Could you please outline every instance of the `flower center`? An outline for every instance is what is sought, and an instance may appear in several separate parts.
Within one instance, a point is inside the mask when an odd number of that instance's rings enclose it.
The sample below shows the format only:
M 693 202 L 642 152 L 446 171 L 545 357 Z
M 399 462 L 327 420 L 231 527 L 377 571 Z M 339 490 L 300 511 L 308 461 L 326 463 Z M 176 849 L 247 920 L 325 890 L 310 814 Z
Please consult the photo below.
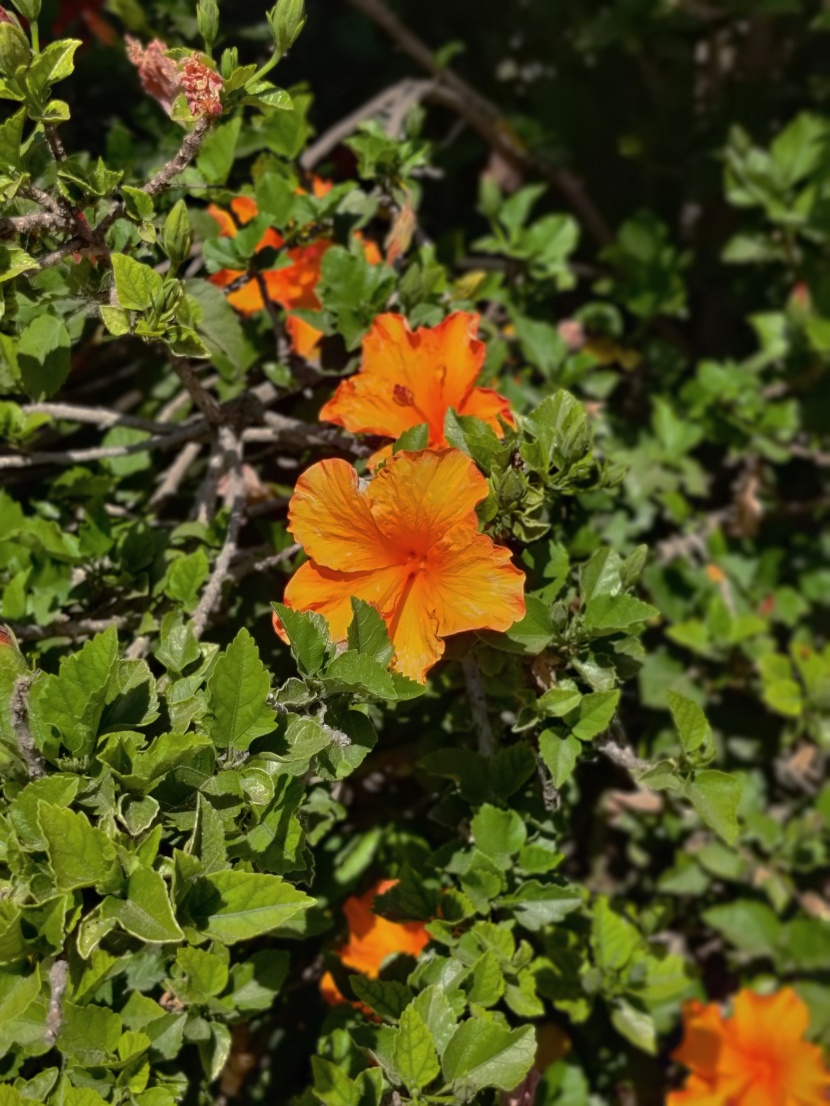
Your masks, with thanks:
M 410 550 L 406 560 L 406 565 L 409 571 L 409 577 L 413 578 L 426 572 L 428 568 L 428 556 L 426 553 Z

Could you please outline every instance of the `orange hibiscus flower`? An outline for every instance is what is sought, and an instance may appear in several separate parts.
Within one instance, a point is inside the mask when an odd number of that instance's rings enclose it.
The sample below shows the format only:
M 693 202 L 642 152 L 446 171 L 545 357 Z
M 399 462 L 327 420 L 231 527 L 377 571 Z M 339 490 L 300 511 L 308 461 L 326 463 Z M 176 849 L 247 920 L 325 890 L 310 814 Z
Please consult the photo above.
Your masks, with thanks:
M 363 895 L 348 898 L 343 907 L 349 930 L 348 941 L 336 951 L 343 964 L 371 978 L 377 978 L 385 958 L 397 953 L 403 953 L 417 958 L 430 939 L 423 923 L 394 923 L 373 912 L 374 897 L 384 894 L 397 884 L 397 880 L 385 880 L 377 883 Z M 343 996 L 330 973 L 325 973 L 321 980 L 321 991 L 325 999 L 332 1004 L 349 1001 Z
M 375 606 L 385 620 L 395 651 L 393 666 L 406 676 L 424 682 L 427 670 L 442 657 L 446 635 L 478 629 L 505 630 L 524 615 L 523 573 L 511 563 L 510 552 L 479 532 L 475 506 L 489 494 L 486 480 L 471 460 L 458 450 L 396 453 L 363 490 L 353 467 L 339 458 L 315 464 L 299 478 L 289 508 L 289 529 L 310 558 L 288 582 L 283 601 L 290 608 L 320 612 L 328 621 L 334 640 L 344 640 L 352 614 L 350 597 L 361 598 Z M 274 628 L 287 641 L 278 618 Z
M 263 273 L 268 298 L 288 310 L 317 310 L 322 306 L 315 291 L 321 277 L 323 256 L 334 243 L 326 239 L 320 239 L 313 243 L 288 249 L 289 266 Z M 231 202 L 232 215 L 212 204 L 207 209 L 219 225 L 222 237 L 235 237 L 239 224 L 245 225 L 259 213 L 254 199 L 240 195 Z M 293 350 L 303 357 L 311 356 L 322 336 L 321 332 L 301 319 L 291 316 L 287 319 L 286 326 Z M 259 282 L 252 278 L 227 295 L 228 302 L 244 315 L 252 315 L 265 307 Z M 208 278 L 219 287 L 226 287 L 245 275 L 243 271 L 223 269 Z M 267 248 L 281 249 L 285 241 L 276 230 L 268 228 L 257 246 L 257 252 Z M 374 243 L 364 242 L 366 258 L 372 264 L 379 264 L 383 258 Z M 314 195 L 324 196 L 333 185 L 315 177 L 313 184 Z
M 820 1048 L 803 1040 L 810 1020 L 807 1006 L 792 989 L 786 988 L 766 997 L 744 989 L 735 997 L 733 1016 L 725 1019 L 717 1006 L 691 1002 L 684 1007 L 685 1040 L 673 1056 L 691 1070 L 684 1089 L 668 1095 L 667 1106 L 817 1106 L 830 1100 L 830 1073 L 823 1063 Z
M 459 415 L 478 416 L 502 436 L 499 417 L 512 426 L 513 420 L 507 399 L 493 390 L 475 386 L 485 358 L 485 345 L 476 338 L 480 316 L 456 311 L 435 328 L 422 327 L 412 332 L 406 319 L 391 313 L 378 316 L 364 339 L 362 364 L 359 372 L 339 385 L 333 397 L 321 410 L 320 418 L 344 427 L 353 433 L 369 433 L 397 439 L 405 431 L 423 423 L 429 427 L 429 448 L 444 448 L 448 444 L 443 433 L 446 412 L 453 407 Z

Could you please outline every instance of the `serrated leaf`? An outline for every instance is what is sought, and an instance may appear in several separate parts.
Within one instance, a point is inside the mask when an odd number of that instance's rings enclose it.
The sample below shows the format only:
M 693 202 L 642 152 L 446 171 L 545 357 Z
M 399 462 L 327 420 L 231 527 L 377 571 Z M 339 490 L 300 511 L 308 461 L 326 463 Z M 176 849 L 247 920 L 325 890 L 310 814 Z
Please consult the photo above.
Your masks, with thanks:
M 273 731 L 275 727 L 275 711 L 266 703 L 271 681 L 260 658 L 256 644 L 247 629 L 242 628 L 228 648 L 217 660 L 207 685 L 207 700 L 212 716 L 206 723 L 209 733 L 218 746 L 243 751 L 247 749 L 253 740 Z
M 712 736 L 709 724 L 701 708 L 692 700 L 676 692 L 670 690 L 667 694 L 667 701 L 684 750 L 687 756 L 691 755 L 698 751 L 702 746 L 710 744 Z
M 17 350 L 18 367 L 25 389 L 32 398 L 39 399 L 52 396 L 60 389 L 69 375 L 71 364 L 71 345 L 69 331 L 62 320 L 52 315 L 41 313 L 35 317 L 21 333 Z
M 208 936 L 230 944 L 249 939 L 274 930 L 298 914 L 314 905 L 314 900 L 277 876 L 234 870 L 224 870 L 198 879 L 189 893 L 185 904 L 197 929 Z
M 307 675 L 314 675 L 321 667 L 325 658 L 329 644 L 328 626 L 324 617 L 316 612 L 299 612 L 275 602 L 273 606 L 291 643 L 292 652 L 301 668 Z
M 593 630 L 620 630 L 658 616 L 659 612 L 656 608 L 634 597 L 626 595 L 613 595 L 601 594 L 590 600 L 587 605 L 585 613 L 585 628 Z
M 404 984 L 394 981 L 384 981 L 357 974 L 350 976 L 350 985 L 355 997 L 369 1007 L 381 1017 L 394 1021 L 398 1020 L 413 998 L 411 990 Z
M 352 597 L 351 602 L 354 617 L 347 630 L 347 637 L 349 648 L 369 657 L 385 667 L 394 655 L 394 647 L 390 641 L 386 623 L 375 608 L 363 600 Z
M 85 814 L 56 806 L 40 801 L 38 808 L 38 819 L 46 841 L 51 865 L 56 877 L 56 886 L 61 891 L 93 886 L 108 886 L 120 872 L 113 843 L 103 831 L 92 826 Z
M 327 690 L 334 692 L 346 692 L 361 693 L 382 699 L 395 699 L 396 695 L 393 678 L 384 665 L 371 657 L 349 649 L 335 657 L 326 668 L 324 678 Z
M 657 1055 L 657 1034 L 653 1018 L 650 1014 L 633 1006 L 624 1000 L 619 999 L 611 1014 L 611 1020 L 614 1027 L 620 1034 L 638 1048 L 650 1055 Z
M 536 1043 L 534 1029 L 529 1026 L 510 1031 L 495 1023 L 470 1018 L 460 1025 L 446 1046 L 442 1059 L 442 1070 L 446 1081 L 452 1084 L 456 1093 L 468 1098 L 487 1087 L 510 1091 L 519 1085 L 528 1073 L 535 1059 Z
M 457 1026 L 457 1017 L 443 989 L 435 984 L 427 987 L 416 996 L 413 1005 L 428 1028 L 440 1057 L 452 1037 Z
M 740 833 L 737 817 L 742 795 L 742 783 L 738 778 L 713 768 L 695 773 L 694 780 L 686 783 L 685 794 L 703 820 L 710 826 L 729 844 L 734 844 Z
M 152 869 L 139 867 L 129 876 L 126 900 L 110 898 L 104 902 L 102 917 L 113 918 L 129 933 L 148 943 L 161 943 L 181 941 L 185 937 L 174 917 L 165 882 L 161 875 Z
M 479 849 L 500 864 L 509 865 L 511 856 L 517 853 L 525 843 L 527 832 L 525 824 L 518 814 L 511 810 L 502 810 L 489 804 L 483 804 L 473 818 L 471 824 L 471 829 L 475 842 Z
M 40 973 L 37 964 L 32 970 L 26 962 L 22 961 L 0 969 L 0 1028 L 22 1016 L 30 1005 L 40 994 Z
M 439 1073 L 440 1067 L 435 1047 L 429 1030 L 414 1005 L 409 1005 L 401 1016 L 399 1027 L 395 1038 L 394 1057 L 395 1066 L 402 1080 L 410 1091 L 425 1088 Z
M 119 305 L 125 310 L 146 310 L 152 306 L 157 296 L 161 294 L 164 284 L 163 277 L 150 266 L 141 263 L 126 254 L 112 253 L 111 260 Z
M 587 741 L 605 731 L 611 723 L 621 694 L 618 690 L 593 692 L 583 696 L 579 704 L 579 713 L 578 720 L 571 725 L 572 735 L 582 741 Z
M 553 783 L 557 789 L 562 787 L 572 774 L 582 749 L 581 741 L 569 734 L 562 737 L 553 730 L 544 730 L 539 737 L 539 751 L 546 766 L 550 772 Z

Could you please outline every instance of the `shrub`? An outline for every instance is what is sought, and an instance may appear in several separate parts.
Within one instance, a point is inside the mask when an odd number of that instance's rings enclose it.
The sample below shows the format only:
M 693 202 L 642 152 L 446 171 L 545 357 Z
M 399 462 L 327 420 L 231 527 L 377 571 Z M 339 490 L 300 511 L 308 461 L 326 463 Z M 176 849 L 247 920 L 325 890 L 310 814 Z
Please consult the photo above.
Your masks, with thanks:
M 406 82 L 334 131 L 314 138 L 309 89 L 272 83 L 306 21 L 302 0 L 282 0 L 253 28 L 212 0 L 73 5 L 42 15 L 40 0 L 14 0 L 16 13 L 0 9 L 0 95 L 10 106 L 0 127 L 1 428 L 0 678 L 0 1105 L 80 1106 L 285 1101 L 326 1106 L 490 1102 L 555 1106 L 711 1102 L 814 1106 L 827 1099 L 830 789 L 824 781 L 830 715 L 825 467 L 830 310 L 826 284 L 828 150 L 823 85 L 762 121 L 730 100 L 727 72 L 699 71 L 698 106 L 666 104 L 679 124 L 699 114 L 707 177 L 667 186 L 686 222 L 627 187 L 613 206 L 617 231 L 542 133 L 544 103 L 508 121 L 439 57 L 391 29 L 434 77 Z M 605 57 L 610 71 L 635 57 L 652 75 L 760 32 L 737 2 L 719 10 L 647 2 L 573 14 L 563 82 L 592 88 L 572 67 Z M 806 52 L 828 23 L 793 4 L 765 4 L 764 24 Z M 651 179 L 650 138 L 606 121 L 627 156 Z M 436 119 L 455 111 L 493 150 L 443 139 Z M 699 211 L 720 219 L 714 239 L 695 227 Z M 391 27 L 376 0 L 353 4 Z M 61 35 L 80 25 L 91 43 Z

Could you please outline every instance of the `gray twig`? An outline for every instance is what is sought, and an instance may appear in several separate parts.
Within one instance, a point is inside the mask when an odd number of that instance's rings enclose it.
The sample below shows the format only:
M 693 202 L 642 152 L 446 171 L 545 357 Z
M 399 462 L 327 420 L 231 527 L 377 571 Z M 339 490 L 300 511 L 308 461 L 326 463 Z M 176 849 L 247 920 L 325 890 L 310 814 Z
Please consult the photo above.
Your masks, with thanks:
M 223 425 L 219 432 L 220 441 L 225 451 L 226 470 L 229 474 L 232 499 L 229 522 L 224 543 L 215 562 L 213 570 L 193 615 L 193 628 L 196 639 L 200 638 L 219 599 L 224 581 L 228 578 L 231 563 L 236 553 L 239 534 L 242 526 L 245 508 L 244 488 L 242 474 L 243 448 L 241 438 L 228 427 Z
M 156 434 L 167 434 L 172 432 L 172 428 L 164 423 L 125 414 L 102 407 L 87 407 L 70 404 L 45 402 L 23 405 L 21 409 L 24 414 L 45 414 L 55 419 L 99 426 L 107 428 L 119 425 L 141 429 Z
M 16 738 L 18 751 L 26 765 L 29 777 L 34 780 L 43 776 L 45 768 L 43 759 L 36 745 L 28 724 L 28 693 L 34 677 L 28 674 L 22 674 L 16 681 L 13 687 L 10 704 L 11 725 Z
M 613 232 L 587 192 L 583 183 L 572 171 L 552 165 L 541 158 L 518 136 L 498 106 L 482 95 L 448 67 L 442 67 L 427 44 L 410 30 L 381 0 L 347 0 L 350 4 L 374 22 L 405 52 L 436 79 L 436 87 L 430 95 L 466 120 L 487 144 L 521 172 L 546 179 L 558 189 L 571 205 L 599 245 L 606 246 L 615 240 Z
M 482 756 L 491 757 L 496 751 L 496 739 L 492 728 L 487 710 L 486 696 L 480 670 L 471 651 L 462 659 L 461 664 L 465 680 L 467 695 L 473 719 L 478 736 L 478 748 Z
M 62 1000 L 67 986 L 69 975 L 69 966 L 67 960 L 59 959 L 52 964 L 49 974 L 50 996 L 46 1019 L 45 1041 L 49 1046 L 53 1046 L 59 1035 L 63 1020 Z
M 168 498 L 176 494 L 179 488 L 202 449 L 202 442 L 188 442 L 180 452 L 163 475 L 150 500 L 150 506 L 157 506 Z

